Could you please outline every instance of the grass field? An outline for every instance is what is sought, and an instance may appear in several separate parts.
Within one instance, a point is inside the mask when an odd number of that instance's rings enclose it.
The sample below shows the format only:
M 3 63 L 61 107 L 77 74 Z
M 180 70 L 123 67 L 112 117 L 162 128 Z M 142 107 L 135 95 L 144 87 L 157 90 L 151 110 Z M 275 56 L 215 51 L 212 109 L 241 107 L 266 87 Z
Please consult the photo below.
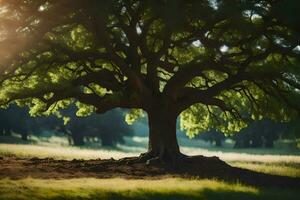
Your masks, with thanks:
M 215 151 L 208 151 L 207 149 L 197 148 L 183 148 L 183 152 L 186 152 L 191 155 L 217 156 L 231 165 L 256 171 L 270 174 L 296 177 L 300 177 L 300 155 L 283 155 L 246 153 L 230 152 Z M 137 156 L 143 151 L 133 151 L 129 152 L 122 149 L 92 149 L 73 147 L 33 145 L 23 144 L 0 144 L 0 156 L 4 156 L 31 157 L 45 158 L 50 157 L 56 159 L 63 159 L 67 160 L 78 159 L 107 159 L 111 158 L 118 159 L 131 156 Z
M 183 200 L 203 200 L 201 199 L 214 200 L 220 199 L 247 200 L 265 199 L 279 200 L 283 199 L 288 200 L 298 200 L 300 191 L 296 190 L 271 188 L 258 188 L 242 185 L 238 183 L 234 184 L 227 183 L 214 180 L 192 180 L 178 179 L 146 180 L 103 179 L 78 179 L 56 180 L 29 179 L 15 180 L 4 179 L 0 181 L 0 199 L 10 200 L 19 199 L 41 200 L 45 199 L 49 200 L 68 199 L 105 199 L 120 200 L 124 199 L 129 200 Z
M 19 199 L 30 199 L 34 200 L 43 199 L 113 199 L 120 200 L 124 199 L 131 200 L 139 199 L 150 200 L 154 199 L 173 200 L 205 199 L 209 200 L 220 199 L 237 199 L 241 200 L 254 199 L 283 199 L 287 200 L 292 199 L 298 200 L 300 195 L 300 190 L 276 188 L 247 186 L 239 183 L 229 183 L 216 180 L 198 180 L 170 178 L 155 180 L 135 180 L 113 179 L 95 179 L 91 178 L 69 179 L 34 179 L 29 177 L 24 179 L 14 180 L 6 178 L 0 180 L 0 199 L 6 200 Z M 218 156 L 230 164 L 236 166 L 266 173 L 294 177 L 300 177 L 300 154 L 296 151 L 290 154 L 284 150 L 268 151 L 259 150 L 255 151 L 251 150 L 245 150 L 241 152 L 211 148 L 211 149 L 195 147 L 191 147 L 183 146 L 182 151 L 191 155 L 200 154 L 207 156 Z M 106 149 L 80 148 L 49 144 L 40 144 L 0 144 L 0 156 L 35 157 L 43 158 L 47 157 L 51 157 L 55 159 L 95 159 L 99 158 L 104 159 L 112 157 L 116 159 L 127 156 L 135 156 L 145 150 L 143 146 L 131 148 L 132 147 L 120 147 L 116 149 Z

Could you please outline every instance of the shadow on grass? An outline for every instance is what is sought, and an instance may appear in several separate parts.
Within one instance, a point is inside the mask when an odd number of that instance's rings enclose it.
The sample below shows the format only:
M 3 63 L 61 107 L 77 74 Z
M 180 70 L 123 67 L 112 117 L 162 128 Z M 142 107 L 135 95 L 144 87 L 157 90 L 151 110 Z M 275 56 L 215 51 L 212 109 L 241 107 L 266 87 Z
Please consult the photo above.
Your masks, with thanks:
M 261 199 L 260 195 L 251 193 L 252 192 L 245 192 L 223 191 L 217 191 L 209 189 L 203 189 L 205 190 L 197 191 L 192 191 L 189 195 L 186 191 L 186 193 L 174 192 L 165 193 L 155 192 L 142 192 L 138 194 L 132 194 L 124 192 L 124 193 L 125 194 L 112 192 L 104 195 L 100 193 L 94 193 L 89 196 L 88 199 L 95 199 L 124 200 L 198 200 L 202 199 L 215 200 L 225 199 L 232 200 L 252 200 Z
M 198 200 L 202 199 L 213 200 L 218 200 L 222 199 L 227 200 L 260 200 L 264 199 L 265 200 L 269 199 L 276 200 L 283 200 L 281 199 L 290 200 L 296 200 L 299 196 L 299 192 L 289 191 L 289 195 L 286 191 L 281 192 L 271 193 L 271 191 L 265 191 L 263 190 L 257 193 L 226 190 L 219 190 L 206 189 L 198 191 L 193 191 L 190 193 L 179 193 L 181 192 L 167 193 L 145 192 L 144 194 L 135 196 L 127 196 L 120 194 L 116 194 L 111 193 L 107 199 L 117 200 L 121 199 L 128 200 L 138 200 L 142 199 L 147 200 Z M 97 195 L 94 194 L 90 199 L 97 199 Z
M 35 200 L 39 199 L 52 200 L 80 200 L 84 199 L 91 200 L 203 200 L 201 199 L 210 200 L 218 200 L 222 199 L 227 200 L 266 200 L 270 199 L 275 200 L 298 200 L 300 192 L 296 190 L 283 190 L 267 189 L 269 188 L 252 191 L 239 191 L 219 189 L 209 189 L 205 188 L 203 189 L 188 191 L 187 190 L 181 191 L 167 190 L 169 191 L 152 191 L 140 189 L 132 190 L 113 191 L 99 190 L 87 192 L 82 192 L 72 193 L 72 191 L 64 190 L 54 191 L 50 191 L 36 190 L 38 191 L 31 190 L 27 192 L 22 190 L 19 194 L 8 193 L 6 196 L 4 192 L 0 197 L 7 200 L 18 199 L 28 199 Z
M 257 187 L 265 187 L 294 188 L 300 188 L 300 178 L 287 177 L 287 176 L 272 175 L 241 168 L 233 167 L 216 157 L 194 156 L 187 158 L 174 167 L 174 165 L 158 164 L 147 165 L 143 162 L 135 162 L 139 159 L 136 157 L 131 157 L 118 160 L 109 159 L 103 160 L 98 159 L 94 160 L 57 160 L 50 158 L 28 158 L 6 157 L 1 157 L 0 162 L 0 177 L 4 178 L 21 179 L 30 176 L 36 178 L 46 179 L 57 178 L 61 179 L 70 178 L 115 178 L 146 179 L 160 179 L 166 177 L 173 177 L 209 179 L 214 179 L 234 183 L 239 182 L 247 185 L 251 185 Z

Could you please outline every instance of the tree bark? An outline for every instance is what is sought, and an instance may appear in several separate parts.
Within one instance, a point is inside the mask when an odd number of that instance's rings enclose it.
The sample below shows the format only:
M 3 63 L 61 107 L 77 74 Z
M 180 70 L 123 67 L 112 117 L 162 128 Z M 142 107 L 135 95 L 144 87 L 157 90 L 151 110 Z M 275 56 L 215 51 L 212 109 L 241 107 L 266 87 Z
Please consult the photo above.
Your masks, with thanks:
M 184 154 L 181 154 L 177 140 L 176 133 L 176 128 L 177 114 L 171 109 L 166 108 L 162 106 L 157 106 L 159 107 L 154 107 L 148 111 L 149 135 L 148 157 L 150 160 L 153 159 L 159 160 L 165 162 L 173 162 L 180 158 Z

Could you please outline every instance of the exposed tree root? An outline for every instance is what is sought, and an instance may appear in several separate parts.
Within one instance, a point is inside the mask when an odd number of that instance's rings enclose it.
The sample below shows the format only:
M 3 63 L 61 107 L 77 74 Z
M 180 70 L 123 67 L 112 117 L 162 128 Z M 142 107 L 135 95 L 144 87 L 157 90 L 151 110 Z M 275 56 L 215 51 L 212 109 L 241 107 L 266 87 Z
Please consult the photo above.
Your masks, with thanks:
M 178 153 L 164 154 L 160 153 L 156 153 L 152 151 L 147 151 L 149 152 L 143 153 L 138 157 L 132 158 L 126 158 L 119 160 L 119 162 L 129 164 L 127 165 L 135 164 L 139 163 L 149 165 L 162 165 L 171 167 L 175 167 L 179 164 L 177 163 L 181 163 L 185 162 L 188 157 L 188 156 L 183 154 L 179 152 Z

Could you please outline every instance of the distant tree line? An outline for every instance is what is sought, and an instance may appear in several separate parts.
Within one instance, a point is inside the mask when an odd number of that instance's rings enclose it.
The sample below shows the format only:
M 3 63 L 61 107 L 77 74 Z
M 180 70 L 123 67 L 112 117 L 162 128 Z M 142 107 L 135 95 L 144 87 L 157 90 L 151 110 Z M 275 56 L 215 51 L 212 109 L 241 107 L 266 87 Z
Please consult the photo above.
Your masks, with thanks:
M 245 128 L 231 136 L 226 137 L 223 133 L 215 130 L 211 130 L 206 132 L 204 132 L 198 135 L 197 138 L 209 142 L 217 147 L 221 147 L 223 142 L 227 137 L 235 141 L 234 148 L 263 148 L 261 147 L 270 148 L 274 148 L 274 142 L 279 139 L 293 139 L 300 138 L 300 119 L 287 123 L 279 123 L 272 121 L 268 119 L 264 119 L 262 120 L 258 120 L 251 123 Z
M 123 111 L 117 110 L 112 110 L 103 115 L 94 114 L 83 118 L 76 117 L 76 109 L 71 107 L 63 112 L 69 118 L 69 122 L 65 125 L 63 120 L 55 116 L 39 117 L 30 117 L 26 108 L 22 108 L 12 105 L 7 109 L 0 109 L 0 135 L 11 135 L 11 133 L 16 133 L 21 135 L 22 140 L 28 140 L 28 135 L 32 134 L 33 135 L 40 136 L 45 131 L 50 131 L 53 135 L 58 134 L 64 134 L 68 139 L 70 144 L 77 146 L 84 145 L 86 141 L 95 142 L 100 142 L 104 146 L 114 146 L 118 143 L 123 143 L 124 141 L 123 136 L 127 136 L 132 134 L 132 130 L 124 121 Z
M 29 124 L 31 124 L 30 119 L 28 112 L 24 109 L 21 109 L 16 106 L 10 106 L 7 110 L 1 109 L 0 112 L 0 135 L 9 135 L 13 132 L 18 133 L 20 133 L 23 140 L 27 140 L 29 129 Z
M 53 135 L 58 134 L 64 134 L 68 139 L 70 145 L 80 146 L 85 144 L 87 142 L 99 142 L 104 146 L 114 146 L 118 143 L 124 143 L 123 136 L 132 136 L 133 130 L 124 121 L 123 111 L 119 110 L 112 110 L 103 115 L 93 114 L 84 118 L 76 116 L 76 110 L 75 106 L 68 109 L 63 112 L 63 115 L 69 117 L 69 122 L 64 124 L 63 120 L 53 115 L 45 117 L 30 117 L 27 108 L 22 108 L 12 105 L 7 109 L 0 109 L 0 135 L 9 135 L 12 133 L 17 133 L 21 135 L 22 140 L 27 140 L 29 135 L 41 136 L 44 131 L 52 132 Z M 254 121 L 245 128 L 231 136 L 226 137 L 224 133 L 214 130 L 207 131 L 197 135 L 197 138 L 209 142 L 217 147 L 221 147 L 227 137 L 235 141 L 234 148 L 273 148 L 275 140 L 286 138 L 291 139 L 300 138 L 300 119 L 287 123 L 279 123 L 266 119 Z
M 264 147 L 269 148 L 273 148 L 274 144 L 274 140 L 275 141 L 285 136 L 289 130 L 288 131 L 289 124 L 283 123 L 276 123 L 270 120 L 264 119 L 266 120 L 255 121 L 251 123 L 251 125 L 243 129 L 237 134 L 233 136 L 233 138 L 236 142 L 234 147 L 237 148 L 259 148 Z
M 216 146 L 217 147 L 221 147 L 222 145 L 222 143 L 226 138 L 224 134 L 218 131 L 214 130 L 209 130 L 211 131 L 204 132 L 198 135 L 197 136 L 198 139 L 202 139 L 203 140 L 211 143 L 211 144 Z

